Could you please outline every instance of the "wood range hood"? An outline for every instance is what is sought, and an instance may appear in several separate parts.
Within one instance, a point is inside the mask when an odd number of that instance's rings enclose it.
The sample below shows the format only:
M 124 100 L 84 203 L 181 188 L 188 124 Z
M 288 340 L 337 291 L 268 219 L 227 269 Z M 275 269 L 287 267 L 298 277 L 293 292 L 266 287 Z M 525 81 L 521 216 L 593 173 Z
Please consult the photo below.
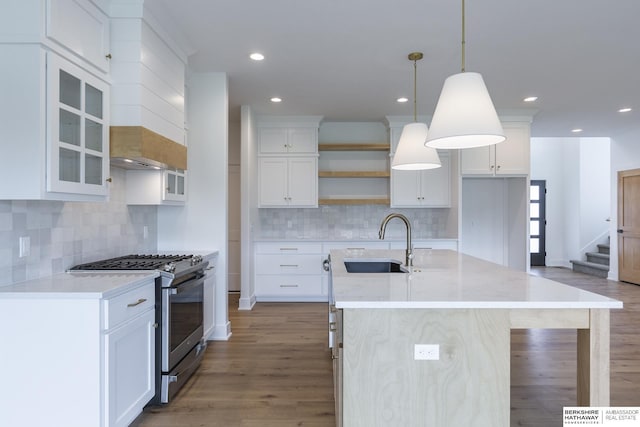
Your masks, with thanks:
M 187 169 L 187 147 L 141 126 L 110 126 L 110 159 L 113 166 L 129 169 Z

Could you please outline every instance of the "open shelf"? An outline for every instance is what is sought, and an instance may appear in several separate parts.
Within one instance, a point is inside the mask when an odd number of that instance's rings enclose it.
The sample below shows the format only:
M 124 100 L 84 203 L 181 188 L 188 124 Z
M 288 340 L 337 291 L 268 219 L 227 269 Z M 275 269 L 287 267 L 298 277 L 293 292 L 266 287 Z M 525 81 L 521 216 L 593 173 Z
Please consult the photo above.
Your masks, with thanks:
M 333 143 L 329 144 L 325 143 L 318 144 L 318 151 L 390 151 L 390 144 L 386 143 L 366 143 L 362 144 L 356 143 Z
M 319 171 L 319 177 L 322 178 L 385 178 L 390 177 L 390 171 Z

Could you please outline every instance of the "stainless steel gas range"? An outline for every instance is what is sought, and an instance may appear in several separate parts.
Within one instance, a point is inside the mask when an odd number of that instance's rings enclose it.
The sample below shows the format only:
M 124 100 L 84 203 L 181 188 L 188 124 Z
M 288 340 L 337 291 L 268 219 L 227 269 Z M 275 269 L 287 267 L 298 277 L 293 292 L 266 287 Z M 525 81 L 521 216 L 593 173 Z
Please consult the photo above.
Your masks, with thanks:
M 203 314 L 205 270 L 209 263 L 200 256 L 195 255 L 128 255 L 79 265 L 69 269 L 73 271 L 109 271 L 156 270 L 161 274 L 156 281 L 156 369 L 156 394 L 150 404 L 159 404 L 168 403 L 197 368 L 203 358 L 206 342 L 203 337 Z

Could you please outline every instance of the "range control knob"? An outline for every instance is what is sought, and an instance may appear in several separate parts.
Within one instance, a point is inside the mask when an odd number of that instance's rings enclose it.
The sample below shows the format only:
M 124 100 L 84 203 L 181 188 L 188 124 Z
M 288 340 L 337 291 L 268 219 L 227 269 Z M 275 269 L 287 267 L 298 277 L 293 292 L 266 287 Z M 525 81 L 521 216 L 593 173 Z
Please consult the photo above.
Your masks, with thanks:
M 193 255 L 191 259 L 191 265 L 195 265 L 200 263 L 203 261 L 202 256 L 198 255 Z
M 164 270 L 166 272 L 174 273 L 176 267 L 174 262 L 170 262 L 166 264 L 165 263 Z

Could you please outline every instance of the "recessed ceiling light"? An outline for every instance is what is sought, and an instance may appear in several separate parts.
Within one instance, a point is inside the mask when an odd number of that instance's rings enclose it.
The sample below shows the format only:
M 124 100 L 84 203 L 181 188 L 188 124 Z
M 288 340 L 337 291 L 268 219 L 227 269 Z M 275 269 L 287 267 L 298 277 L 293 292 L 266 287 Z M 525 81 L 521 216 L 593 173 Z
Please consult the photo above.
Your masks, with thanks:
M 278 97 L 273 97 L 269 100 L 274 103 L 278 103 L 282 102 L 282 99 Z
M 622 108 L 618 110 L 618 112 L 623 113 L 629 112 L 632 111 L 632 108 L 628 107 L 624 107 L 626 108 Z
M 254 60 L 255 61 L 260 61 L 264 60 L 264 55 L 260 53 L 256 52 L 251 54 L 250 55 L 250 59 Z
M 579 133 L 583 131 L 583 129 L 579 128 L 574 128 L 576 129 L 572 129 L 571 132 L 575 133 Z
M 404 97 L 401 97 L 397 99 L 397 102 L 400 103 L 404 103 L 408 102 L 408 98 Z
M 531 96 L 524 98 L 523 101 L 526 102 L 533 102 L 537 100 L 539 98 L 536 96 Z
M 126 158 L 122 159 L 125 161 L 123 162 L 132 163 L 133 163 L 133 160 Z

